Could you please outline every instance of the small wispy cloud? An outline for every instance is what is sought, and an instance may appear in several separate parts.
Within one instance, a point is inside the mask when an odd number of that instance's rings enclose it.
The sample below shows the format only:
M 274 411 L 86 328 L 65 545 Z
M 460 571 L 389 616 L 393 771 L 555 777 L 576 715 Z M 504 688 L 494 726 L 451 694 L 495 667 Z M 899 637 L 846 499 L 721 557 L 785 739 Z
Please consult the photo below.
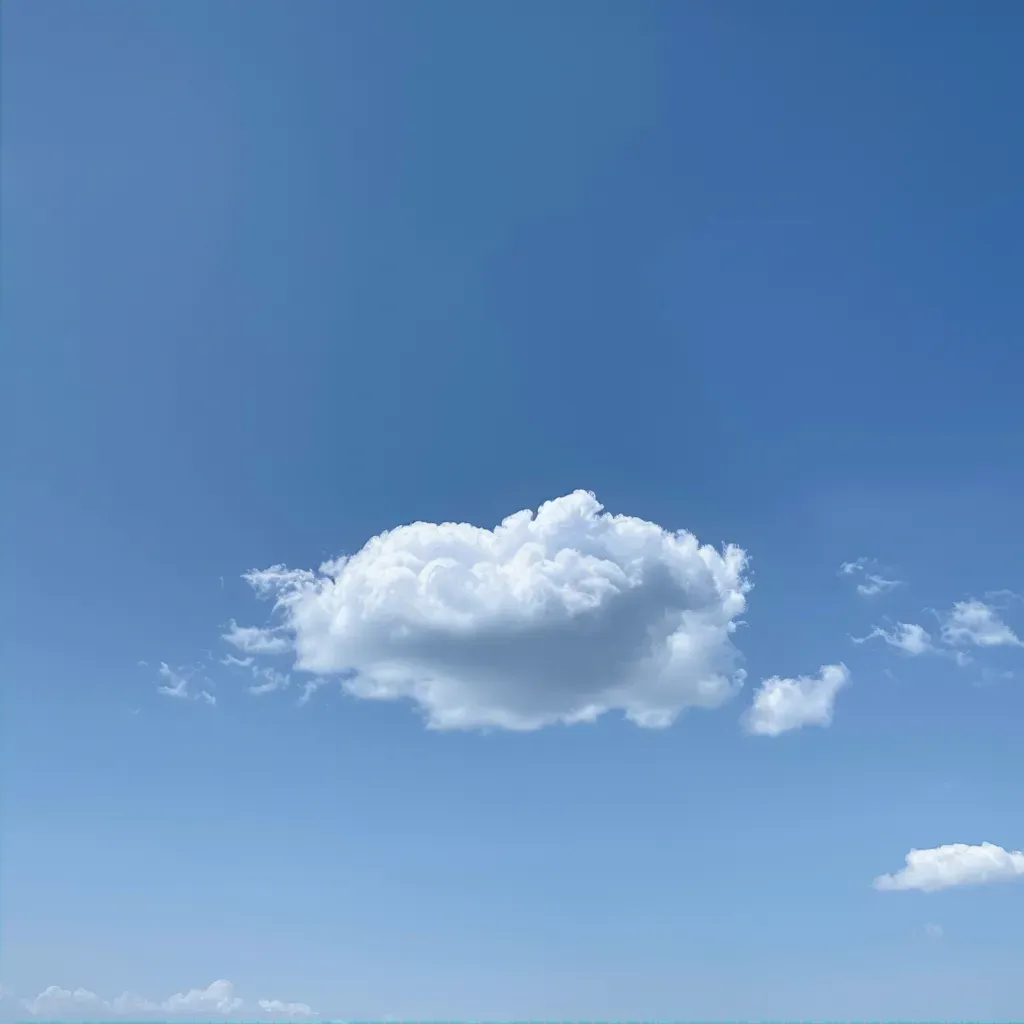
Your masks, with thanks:
M 229 654 L 222 660 L 222 664 L 245 670 L 252 676 L 253 682 L 248 688 L 249 694 L 260 695 L 288 688 L 291 683 L 291 677 L 289 673 L 283 673 L 272 667 L 258 664 L 253 657 L 238 658 Z
M 316 691 L 324 684 L 324 679 L 317 679 L 307 680 L 302 687 L 302 692 L 297 703 L 300 707 L 306 705 Z
M 938 652 L 929 633 L 920 624 L 898 622 L 893 629 L 887 630 L 881 627 L 875 627 L 866 637 L 852 637 L 853 643 L 862 644 L 874 639 L 881 639 L 887 644 L 913 656 Z
M 221 659 L 221 664 L 226 666 L 247 668 L 254 665 L 255 659 L 251 656 L 239 658 L 229 653 Z
M 927 923 L 924 927 L 924 931 L 927 938 L 933 942 L 942 940 L 944 936 L 944 930 L 941 925 L 933 923 Z
M 858 594 L 866 597 L 870 597 L 885 593 L 901 585 L 902 581 L 885 578 L 877 574 L 867 574 L 863 582 L 859 583 L 856 588 Z
M 974 683 L 975 687 L 984 688 L 999 686 L 1011 682 L 1017 677 L 1012 670 L 997 670 L 983 665 L 980 670 L 980 674 Z
M 188 691 L 188 681 L 186 677 L 176 672 L 163 661 L 157 673 L 166 681 L 158 687 L 158 692 L 166 696 L 182 699 L 188 699 L 190 695 Z
M 291 684 L 290 674 L 280 672 L 270 667 L 259 667 L 253 666 L 253 676 L 257 681 L 249 687 L 249 692 L 254 695 L 259 695 L 285 689 Z
M 1020 647 L 1024 644 L 992 605 L 973 599 L 956 602 L 949 612 L 934 613 L 939 621 L 939 633 L 936 639 L 920 624 L 898 622 L 891 628 L 876 626 L 864 637 L 851 637 L 854 643 L 861 644 L 877 639 L 911 656 L 933 654 L 951 658 L 959 666 L 965 668 L 974 665 L 974 660 L 965 648 L 992 648 L 1002 646 Z
M 877 561 L 872 558 L 862 557 L 855 560 L 842 563 L 839 570 L 839 575 L 860 578 L 855 588 L 857 593 L 862 596 L 868 598 L 886 593 L 902 585 L 903 581 L 885 576 L 883 572 L 889 571 L 879 565 Z
M 224 640 L 249 655 L 260 655 L 281 654 L 290 650 L 292 646 L 289 640 L 278 630 L 249 626 L 240 626 L 232 619 L 227 630 L 222 636 Z
M 210 706 L 216 705 L 216 698 L 208 689 L 202 689 L 194 693 L 189 687 L 191 677 L 187 669 L 173 669 L 165 662 L 161 662 L 158 673 L 164 682 L 158 686 L 157 692 L 165 696 L 182 700 L 194 700 L 202 702 Z

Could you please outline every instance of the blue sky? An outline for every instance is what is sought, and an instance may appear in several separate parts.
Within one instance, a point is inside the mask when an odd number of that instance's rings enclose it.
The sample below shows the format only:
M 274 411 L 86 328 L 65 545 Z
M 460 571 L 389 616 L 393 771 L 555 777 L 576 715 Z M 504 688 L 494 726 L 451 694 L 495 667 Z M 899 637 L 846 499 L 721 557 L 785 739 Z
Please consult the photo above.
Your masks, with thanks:
M 1020 245 L 1024 132 L 1016 109 L 1024 12 L 1015 4 L 437 4 L 12 2 L 3 19 L 4 418 L 7 438 L 0 1011 L 4 1016 L 546 1019 L 1021 1018 L 1024 721 L 1024 420 Z

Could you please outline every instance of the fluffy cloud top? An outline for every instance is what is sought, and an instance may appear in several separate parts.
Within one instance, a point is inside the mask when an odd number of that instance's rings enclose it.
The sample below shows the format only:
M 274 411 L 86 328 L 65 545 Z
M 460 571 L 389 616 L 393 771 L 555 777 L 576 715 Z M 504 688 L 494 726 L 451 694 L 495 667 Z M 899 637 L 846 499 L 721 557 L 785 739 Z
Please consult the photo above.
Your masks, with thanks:
M 229 1014 L 242 1005 L 242 1000 L 234 994 L 234 986 L 228 980 L 217 980 L 204 989 L 193 989 L 173 995 L 166 1001 L 163 1008 L 172 1015 L 185 1015 L 197 1011 L 201 1012 L 214 1011 L 221 1014 Z
M 103 1011 L 107 1005 L 93 992 L 83 988 L 71 990 L 52 984 L 34 997 L 23 1001 L 24 1008 L 34 1016 L 42 1016 L 48 1019 L 72 1019 L 78 1017 L 90 1017 Z
M 103 999 L 91 991 L 83 988 L 72 990 L 52 985 L 33 998 L 21 1001 L 23 1006 L 32 1016 L 52 1020 L 104 1020 L 112 1016 L 137 1020 L 208 1020 L 220 1017 L 228 1019 L 260 1019 L 270 1021 L 313 1020 L 317 1015 L 306 1003 L 261 999 L 251 1005 L 237 995 L 231 982 L 221 978 L 205 988 L 192 989 L 173 995 L 159 1003 L 130 991 L 110 1000 Z
M 952 844 L 921 850 L 913 849 L 906 855 L 904 868 L 894 873 L 880 876 L 874 880 L 874 887 L 881 891 L 901 891 L 916 890 L 928 892 L 959 886 L 1005 881 L 1024 876 L 1024 852 L 1007 850 L 987 842 L 980 845 Z
M 756 735 L 775 736 L 809 725 L 828 726 L 832 720 L 834 705 L 838 692 L 850 682 L 850 673 L 844 664 L 822 666 L 818 676 L 802 676 L 795 678 L 773 677 L 762 682 L 755 694 L 753 703 L 743 718 L 746 731 Z
M 995 609 L 991 606 L 977 600 L 955 602 L 952 610 L 946 617 L 942 626 L 942 638 L 945 643 L 952 645 L 974 645 L 983 647 L 1004 646 L 1021 646 L 1022 642 L 1008 625 L 1004 623 Z
M 672 532 L 643 519 L 605 513 L 593 494 L 581 490 L 507 518 L 493 530 L 462 523 L 413 523 L 373 537 L 359 552 L 309 571 L 277 566 L 246 576 L 259 594 L 274 598 L 281 624 L 270 631 L 232 625 L 228 639 L 248 654 L 293 650 L 297 670 L 340 677 L 356 697 L 385 700 L 410 699 L 422 708 L 431 727 L 533 729 L 551 724 L 590 721 L 616 708 L 639 726 L 666 727 L 686 708 L 720 706 L 736 692 L 744 678 L 731 637 L 748 592 L 745 552 L 732 545 L 719 552 L 684 531 Z

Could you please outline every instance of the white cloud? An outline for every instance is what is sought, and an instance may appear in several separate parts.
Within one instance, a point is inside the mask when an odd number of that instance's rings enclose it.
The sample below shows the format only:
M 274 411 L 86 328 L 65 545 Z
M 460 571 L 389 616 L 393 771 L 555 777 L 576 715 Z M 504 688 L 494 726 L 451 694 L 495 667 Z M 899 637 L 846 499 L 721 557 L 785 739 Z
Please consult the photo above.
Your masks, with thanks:
M 104 1020 L 112 1016 L 137 1020 L 191 1020 L 206 1021 L 216 1018 L 251 1020 L 256 1017 L 270 1021 L 312 1020 L 319 1015 L 307 1004 L 302 1002 L 286 1002 L 275 999 L 260 999 L 251 1004 L 239 997 L 230 981 L 220 979 L 203 988 L 197 988 L 174 994 L 159 1002 L 129 991 L 110 1000 L 103 999 L 91 991 L 83 988 L 71 990 L 54 985 L 30 999 L 23 1000 L 21 1005 L 33 1016 L 55 1021 Z
M 302 1020 L 315 1018 L 317 1015 L 308 1004 L 301 1002 L 283 1002 L 279 1000 L 272 1000 L 260 999 L 258 1005 L 265 1014 L 276 1020 Z
M 162 1004 L 162 1009 L 173 1015 L 190 1014 L 194 1012 L 206 1013 L 212 1011 L 222 1014 L 229 1014 L 242 1006 L 242 1000 L 234 994 L 234 985 L 229 981 L 221 979 L 212 983 L 204 989 L 191 989 L 186 992 L 174 994 Z
M 888 592 L 901 585 L 903 581 L 887 578 L 882 575 L 882 571 L 874 559 L 862 557 L 850 562 L 844 562 L 840 567 L 840 575 L 851 576 L 860 576 L 861 580 L 856 586 L 857 593 L 865 597 L 871 597 Z
M 918 624 L 898 622 L 893 630 L 887 631 L 880 627 L 876 627 L 868 636 L 860 638 L 853 638 L 855 643 L 862 643 L 875 638 L 880 638 L 888 644 L 901 650 L 910 655 L 919 655 L 937 651 L 928 632 Z
M 196 693 L 191 693 L 188 687 L 190 677 L 184 669 L 177 670 L 171 669 L 166 662 L 161 662 L 158 674 L 166 681 L 157 688 L 160 694 L 181 700 L 198 700 L 211 706 L 216 705 L 216 697 L 205 688 Z
M 901 584 L 902 581 L 887 579 L 877 574 L 867 574 L 863 582 L 859 583 L 856 588 L 858 594 L 862 596 L 869 597 L 888 592 Z
M 307 680 L 303 685 L 301 694 L 298 702 L 299 706 L 303 706 L 308 703 L 312 696 L 321 685 L 325 682 L 321 679 Z
M 259 667 L 253 666 L 253 676 L 257 681 L 249 687 L 249 693 L 256 695 L 272 692 L 287 688 L 290 684 L 290 675 L 276 670 L 270 667 Z
M 247 656 L 243 658 L 239 658 L 229 653 L 221 659 L 221 664 L 231 667 L 249 667 L 253 665 L 255 660 L 252 656 Z
M 278 631 L 251 626 L 243 627 L 231 620 L 228 631 L 221 636 L 226 641 L 247 654 L 254 655 L 280 654 L 286 652 L 290 649 L 290 645 L 286 637 L 280 635 Z
M 409 699 L 421 707 L 432 727 L 533 729 L 552 724 L 590 721 L 615 708 L 640 726 L 665 727 L 689 707 L 717 708 L 735 694 L 744 678 L 731 637 L 746 604 L 746 553 L 732 545 L 719 552 L 684 531 L 674 533 L 642 519 L 605 513 L 593 494 L 579 491 L 509 517 L 492 531 L 465 523 L 414 523 L 375 536 L 355 555 L 323 564 L 317 572 L 276 566 L 245 577 L 261 596 L 273 597 L 282 624 L 274 630 L 248 630 L 233 623 L 228 638 L 247 653 L 294 648 L 296 669 L 320 675 L 340 676 L 346 689 L 357 697 L 382 700 Z
M 161 1009 L 160 1005 L 131 991 L 127 991 L 111 1000 L 110 1006 L 113 1013 L 117 1016 L 131 1017 L 153 1013 Z
M 41 1016 L 51 1019 L 63 1019 L 68 1011 L 83 1017 L 89 1018 L 105 1010 L 105 1003 L 92 991 L 82 988 L 71 990 L 52 984 L 34 997 L 23 1002 L 24 1009 L 34 1016 Z
M 913 849 L 906 855 L 904 868 L 894 873 L 882 875 L 874 880 L 874 887 L 881 891 L 902 891 L 915 890 L 930 892 L 957 886 L 1007 881 L 1024 875 L 1024 852 L 1007 850 L 987 842 L 980 845 L 951 844 L 923 850 Z
M 165 663 L 161 663 L 158 674 L 167 681 L 158 687 L 158 692 L 164 695 L 181 699 L 188 699 L 187 679 L 182 675 L 174 671 Z
M 951 612 L 946 615 L 942 625 L 942 639 L 944 643 L 955 646 L 972 645 L 987 647 L 1004 645 L 1009 646 L 1021 646 L 1022 642 L 1008 625 L 1004 623 L 995 609 L 991 606 L 977 600 L 969 600 L 955 603 Z
M 933 923 L 928 923 L 924 926 L 924 930 L 926 937 L 933 941 L 940 941 L 944 936 L 944 930 L 941 925 Z
M 247 669 L 251 672 L 254 681 L 248 688 L 248 692 L 255 695 L 263 694 L 285 689 L 291 684 L 291 678 L 289 674 L 283 673 L 272 667 L 257 664 L 255 659 L 251 656 L 241 659 L 229 655 L 221 662 L 230 666 Z
M 827 726 L 831 724 L 836 696 L 850 681 L 850 673 L 844 664 L 822 666 L 819 675 L 788 678 L 773 677 L 764 681 L 755 693 L 753 703 L 742 719 L 747 731 L 755 735 L 776 736 L 808 725 Z

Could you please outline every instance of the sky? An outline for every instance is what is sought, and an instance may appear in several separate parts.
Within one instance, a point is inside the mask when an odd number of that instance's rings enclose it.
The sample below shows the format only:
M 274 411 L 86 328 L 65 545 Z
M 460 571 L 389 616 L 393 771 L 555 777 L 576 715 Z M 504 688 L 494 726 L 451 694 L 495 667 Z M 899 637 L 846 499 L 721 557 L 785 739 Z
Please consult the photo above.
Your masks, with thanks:
M 1024 234 L 1023 7 L 1012 3 L 399 3 L 8 0 L 2 23 L 4 614 L 0 853 L 0 1018 L 15 1019 L 479 1020 L 1024 1019 L 1024 744 L 1024 423 L 1020 237 Z

